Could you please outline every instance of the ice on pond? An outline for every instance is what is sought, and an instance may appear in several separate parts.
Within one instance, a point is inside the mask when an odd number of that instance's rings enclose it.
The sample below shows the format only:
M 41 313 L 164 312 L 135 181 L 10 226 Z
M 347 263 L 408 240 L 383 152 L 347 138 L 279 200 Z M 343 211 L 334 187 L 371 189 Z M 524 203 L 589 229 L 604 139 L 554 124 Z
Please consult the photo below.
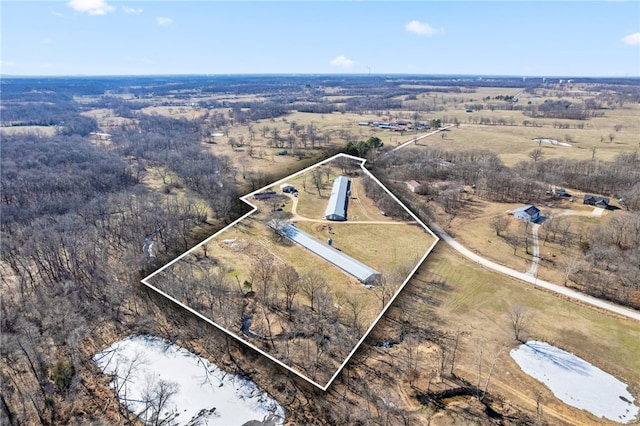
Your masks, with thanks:
M 556 396 L 565 403 L 574 407 L 585 410 L 597 416 L 621 423 L 629 423 L 634 421 L 638 416 L 640 409 L 635 403 L 635 399 L 627 389 L 627 385 L 616 378 L 574 355 L 549 344 L 537 341 L 530 341 L 511 351 L 511 356 L 525 373 L 545 384 Z
M 117 342 L 94 356 L 94 360 L 104 373 L 113 376 L 111 386 L 115 389 L 121 402 L 130 411 L 149 424 L 164 420 L 164 424 L 179 425 L 241 425 L 252 420 L 265 421 L 264 425 L 283 425 L 285 410 L 250 380 L 239 376 L 226 373 L 204 359 L 164 339 L 150 336 L 132 336 Z
M 560 146 L 569 147 L 572 145 L 571 144 L 563 142 L 561 142 L 555 139 L 549 138 L 535 138 L 533 140 L 539 143 L 546 143 Z

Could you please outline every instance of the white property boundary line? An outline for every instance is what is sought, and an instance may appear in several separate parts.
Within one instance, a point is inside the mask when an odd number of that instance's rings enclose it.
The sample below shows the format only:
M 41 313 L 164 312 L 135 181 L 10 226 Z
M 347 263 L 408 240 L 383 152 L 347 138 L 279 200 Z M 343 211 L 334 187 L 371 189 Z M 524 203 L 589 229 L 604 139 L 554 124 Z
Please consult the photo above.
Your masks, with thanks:
M 417 270 L 426 259 L 440 239 L 434 232 L 430 229 L 412 212 L 384 185 L 368 170 L 364 166 L 367 160 L 346 154 L 338 154 L 289 176 L 250 193 L 240 198 L 244 202 L 251 206 L 252 210 L 196 245 L 166 265 L 141 280 L 144 285 L 218 329 L 238 341 L 254 350 L 304 380 L 322 390 L 326 391 L 355 353 L 413 276 Z M 149 280 L 202 245 L 207 243 L 220 234 L 259 210 L 257 206 L 248 200 L 253 195 L 270 187 L 275 186 L 334 160 L 340 157 L 360 162 L 360 166 L 367 176 L 372 179 L 385 190 L 387 194 L 407 212 L 426 231 L 433 237 L 434 241 L 389 301 L 384 307 L 330 379 L 324 386 L 318 383 L 242 338 L 238 335 L 230 331 L 161 290 L 150 284 Z

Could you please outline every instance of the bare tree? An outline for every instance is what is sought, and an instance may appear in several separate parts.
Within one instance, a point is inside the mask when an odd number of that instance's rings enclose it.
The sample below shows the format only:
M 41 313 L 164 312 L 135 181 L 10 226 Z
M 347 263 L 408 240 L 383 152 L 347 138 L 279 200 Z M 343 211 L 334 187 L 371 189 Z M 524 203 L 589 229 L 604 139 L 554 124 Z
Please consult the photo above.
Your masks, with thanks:
M 273 258 L 269 255 L 259 256 L 253 264 L 251 272 L 251 279 L 253 286 L 258 286 L 262 300 L 264 304 L 270 304 L 272 283 L 276 269 L 276 266 Z
M 286 266 L 278 270 L 277 275 L 278 284 L 285 296 L 285 308 L 288 314 L 291 315 L 291 313 L 295 296 L 300 292 L 300 278 L 296 270 L 291 266 Z
M 161 379 L 157 381 L 151 376 L 147 378 L 146 387 L 142 395 L 142 400 L 145 405 L 143 411 L 137 415 L 146 420 L 147 423 L 156 426 L 171 424 L 177 413 L 174 411 L 167 412 L 167 403 L 179 390 L 179 384 Z
M 509 225 L 509 218 L 504 215 L 496 215 L 491 219 L 490 223 L 491 227 L 495 230 L 497 236 L 501 236 L 502 233 L 507 230 L 507 229 Z
M 302 276 L 301 285 L 301 290 L 304 295 L 308 297 L 312 309 L 314 309 L 314 303 L 317 296 L 321 289 L 323 289 L 327 287 L 326 279 L 318 273 L 314 272 L 308 272 Z
M 521 240 L 519 237 L 512 235 L 506 235 L 504 239 L 507 244 L 514 250 L 513 254 L 515 255 L 517 251 L 521 244 Z
M 543 151 L 541 148 L 537 148 L 528 153 L 528 155 L 534 162 L 535 163 L 543 157 Z
M 349 294 L 344 302 L 344 306 L 345 305 L 350 318 L 350 325 L 357 333 L 359 337 L 362 333 L 361 318 L 366 306 L 362 298 L 357 295 Z
M 386 276 L 380 275 L 375 281 L 373 290 L 376 295 L 381 302 L 381 309 L 385 309 L 384 308 L 394 294 L 395 287 L 391 281 L 390 283 Z
M 525 307 L 521 305 L 517 305 L 512 308 L 512 310 L 508 313 L 508 317 L 510 321 L 511 328 L 513 332 L 515 340 L 524 343 L 528 336 L 528 329 L 531 322 L 533 318 L 533 313 Z
M 312 178 L 313 184 L 316 189 L 318 192 L 318 196 L 321 196 L 322 182 L 322 172 L 319 168 L 315 168 L 312 173 Z

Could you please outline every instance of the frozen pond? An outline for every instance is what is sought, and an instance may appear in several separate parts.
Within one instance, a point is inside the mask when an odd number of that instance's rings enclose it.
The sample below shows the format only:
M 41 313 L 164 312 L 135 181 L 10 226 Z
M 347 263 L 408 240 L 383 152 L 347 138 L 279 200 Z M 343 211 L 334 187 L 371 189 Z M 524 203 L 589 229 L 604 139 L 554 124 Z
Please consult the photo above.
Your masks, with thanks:
M 627 389 L 627 385 L 616 378 L 570 353 L 543 342 L 535 341 L 530 341 L 511 351 L 511 356 L 524 372 L 543 383 L 563 402 L 574 407 L 586 410 L 598 417 L 602 417 L 620 423 L 629 423 L 634 421 L 638 416 L 640 409 L 635 403 L 635 399 Z
M 115 343 L 93 357 L 103 373 L 114 376 L 111 384 L 118 394 L 121 403 L 149 424 L 159 423 L 175 425 L 241 425 L 252 420 L 265 421 L 264 425 L 283 425 L 285 412 L 282 407 L 250 381 L 236 375 L 226 373 L 204 359 L 161 338 L 149 336 L 133 336 Z
M 537 138 L 532 140 L 541 143 L 546 143 L 554 145 L 561 146 L 569 147 L 572 145 L 571 144 L 558 141 L 559 140 L 548 138 Z

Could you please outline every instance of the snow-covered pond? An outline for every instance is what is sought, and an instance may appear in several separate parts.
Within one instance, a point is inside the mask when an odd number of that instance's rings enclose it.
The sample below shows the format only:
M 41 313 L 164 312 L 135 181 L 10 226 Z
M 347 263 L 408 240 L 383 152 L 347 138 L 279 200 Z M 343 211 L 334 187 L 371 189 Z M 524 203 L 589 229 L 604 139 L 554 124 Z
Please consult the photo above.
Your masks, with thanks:
M 103 351 L 95 355 L 93 359 L 104 373 L 113 376 L 111 385 L 116 391 L 122 404 L 150 425 L 158 420 L 167 419 L 164 424 L 179 425 L 241 425 L 252 420 L 266 421 L 265 425 L 283 425 L 285 412 L 278 403 L 262 391 L 251 381 L 233 374 L 227 374 L 206 360 L 161 338 L 149 336 L 132 336 L 115 343 Z
M 549 138 L 535 138 L 534 141 L 541 143 L 546 143 L 554 145 L 561 146 L 569 147 L 572 145 L 571 144 L 563 142 L 561 142 L 555 139 Z
M 561 400 L 567 404 L 587 411 L 597 416 L 621 423 L 629 423 L 634 421 L 638 416 L 640 409 L 627 389 L 627 385 L 614 377 L 574 355 L 549 344 L 537 341 L 530 341 L 511 351 L 511 356 L 524 372 L 543 383 Z

